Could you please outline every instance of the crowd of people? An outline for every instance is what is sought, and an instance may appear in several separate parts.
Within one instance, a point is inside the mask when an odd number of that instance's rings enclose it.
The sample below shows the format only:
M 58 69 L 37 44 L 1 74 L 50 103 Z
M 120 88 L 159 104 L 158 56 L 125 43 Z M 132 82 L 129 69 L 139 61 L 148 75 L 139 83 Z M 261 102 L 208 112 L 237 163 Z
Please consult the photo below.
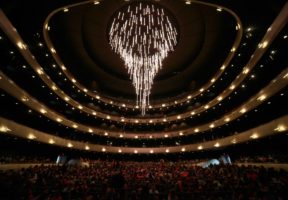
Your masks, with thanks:
M 34 200 L 38 199 L 57 200 L 71 199 L 92 200 L 96 199 L 105 200 L 129 199 L 133 200 L 142 199 L 169 200 L 192 199 L 252 199 L 274 199 L 281 200 L 287 199 L 288 177 L 287 171 L 281 170 L 267 169 L 263 167 L 228 165 L 217 165 L 204 168 L 191 163 L 191 161 L 186 161 L 170 162 L 162 160 L 158 162 L 99 161 L 90 162 L 86 167 L 61 165 L 39 166 L 18 170 L 0 171 L 0 177 L 1 199 L 23 199 Z
M 240 163 L 288 163 L 288 155 L 267 155 L 263 156 L 264 155 L 260 156 L 243 156 L 236 160 L 235 161 L 235 162 Z
M 0 164 L 11 164 L 18 163 L 16 164 L 23 163 L 50 163 L 52 162 L 51 158 L 45 157 L 47 156 L 42 156 L 42 157 L 38 155 L 37 156 L 29 155 L 24 155 L 20 154 L 10 153 L 1 152 L 0 159 Z

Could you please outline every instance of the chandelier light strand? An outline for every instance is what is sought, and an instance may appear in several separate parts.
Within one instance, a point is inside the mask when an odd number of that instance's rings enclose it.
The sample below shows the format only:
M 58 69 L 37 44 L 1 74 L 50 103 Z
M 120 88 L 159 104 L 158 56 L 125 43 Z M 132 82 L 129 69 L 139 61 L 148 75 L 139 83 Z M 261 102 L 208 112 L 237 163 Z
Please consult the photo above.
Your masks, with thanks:
M 125 66 L 136 90 L 136 94 L 137 98 L 136 103 L 141 109 L 142 115 L 145 115 L 145 111 L 149 103 L 149 97 L 154 79 L 158 71 L 162 68 L 163 60 L 167 57 L 169 52 L 172 52 L 177 44 L 177 35 L 178 35 L 176 27 L 171 23 L 172 21 L 166 11 L 161 7 L 155 4 L 147 3 L 135 3 L 129 5 L 124 9 L 118 12 L 118 14 L 113 18 L 111 26 L 109 30 L 109 42 L 114 52 L 120 55 L 125 64 Z

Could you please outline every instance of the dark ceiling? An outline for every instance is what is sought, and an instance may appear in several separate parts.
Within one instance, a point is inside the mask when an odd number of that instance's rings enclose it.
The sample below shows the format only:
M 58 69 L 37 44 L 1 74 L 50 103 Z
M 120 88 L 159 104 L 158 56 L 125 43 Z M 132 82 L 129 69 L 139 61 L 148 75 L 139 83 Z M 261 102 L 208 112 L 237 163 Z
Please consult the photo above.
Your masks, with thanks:
M 104 1 L 98 5 L 94 5 L 90 3 L 70 8 L 69 12 L 63 12 L 62 10 L 51 18 L 49 34 L 57 52 L 68 68 L 77 79 L 89 88 L 95 89 L 108 96 L 118 96 L 135 99 L 135 92 L 123 62 L 118 55 L 111 50 L 107 36 L 107 28 L 113 14 L 121 7 L 130 2 L 120 1 Z M 236 36 L 236 20 L 230 13 L 224 12 L 217 12 L 215 7 L 200 4 L 196 4 L 187 5 L 180 1 L 173 1 L 156 2 L 170 11 L 175 17 L 179 27 L 179 41 L 175 51 L 168 56 L 164 61 L 163 67 L 155 78 L 152 91 L 152 98 L 162 97 L 169 97 L 180 94 L 184 92 L 198 88 L 209 80 L 221 66 L 231 49 Z
M 213 7 L 195 3 L 188 5 L 183 1 L 167 0 L 163 1 L 151 1 L 168 9 L 175 17 L 179 26 L 180 38 L 176 50 L 165 59 L 163 67 L 155 79 L 152 89 L 151 101 L 180 95 L 188 91 L 195 91 L 212 78 L 215 73 L 221 66 L 231 48 L 236 36 L 236 21 L 233 16 L 225 11 L 219 12 Z M 67 12 L 61 12 L 52 17 L 50 36 L 57 52 L 68 69 L 83 85 L 104 95 L 125 99 L 135 100 L 135 91 L 126 71 L 122 60 L 111 49 L 108 43 L 106 29 L 111 16 L 122 6 L 130 2 L 119 0 L 109 0 L 97 5 L 89 4 L 73 7 Z M 6 14 L 24 38 L 31 38 L 31 34 L 37 32 L 42 35 L 41 30 L 45 20 L 52 11 L 82 1 L 37 1 L 31 0 L 23 2 L 15 0 L 4 3 L 3 8 Z M 245 27 L 256 23 L 264 27 L 270 24 L 285 2 L 273 2 L 267 1 L 261 1 L 261 5 L 249 1 L 249 5 L 239 2 L 228 2 L 216 1 L 210 2 L 229 8 L 237 14 Z M 257 14 L 253 11 L 257 10 Z

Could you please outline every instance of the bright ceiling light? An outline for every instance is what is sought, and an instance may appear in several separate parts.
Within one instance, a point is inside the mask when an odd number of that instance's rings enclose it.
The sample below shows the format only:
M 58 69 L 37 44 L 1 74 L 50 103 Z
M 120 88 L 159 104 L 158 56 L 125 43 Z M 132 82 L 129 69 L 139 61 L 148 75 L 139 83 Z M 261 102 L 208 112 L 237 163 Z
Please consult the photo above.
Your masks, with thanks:
M 17 41 L 17 46 L 21 49 L 26 49 L 26 47 L 20 40 L 18 43 Z
M 6 126 L 2 125 L 1 127 L 0 125 L 0 132 L 5 132 L 12 131 Z
M 136 90 L 137 99 L 136 103 L 140 106 L 142 115 L 145 115 L 146 108 L 149 104 L 149 97 L 154 79 L 159 70 L 162 68 L 163 60 L 167 57 L 169 52 L 172 52 L 177 44 L 178 35 L 178 31 L 176 28 L 174 19 L 168 11 L 159 5 L 148 2 L 136 2 L 124 6 L 120 11 L 116 13 L 111 21 L 112 22 L 108 30 L 109 43 L 113 51 L 119 55 L 124 62 L 134 86 Z
M 24 102 L 26 102 L 30 100 L 25 96 L 24 96 L 20 99 Z
M 218 142 L 214 144 L 214 147 L 219 147 L 220 145 Z
M 57 123 L 58 122 L 62 122 L 63 120 L 60 118 L 56 118 Z
M 44 114 L 48 112 L 44 109 L 42 108 L 41 107 L 40 111 L 43 115 Z
M 252 139 L 256 139 L 260 136 L 256 133 L 253 133 L 250 137 Z
M 222 10 L 222 8 L 218 7 L 216 10 L 219 12 L 223 11 Z
M 264 41 L 264 42 L 259 44 L 259 48 L 266 48 L 268 44 L 268 41 Z
M 262 101 L 266 99 L 266 95 L 262 94 L 264 95 L 259 96 L 257 99 L 257 100 Z
M 283 125 L 279 125 L 273 130 L 280 132 L 286 131 L 286 127 Z
M 52 139 L 49 139 L 48 143 L 50 144 L 54 144 L 56 142 Z
M 241 114 L 242 112 L 242 114 L 246 112 L 247 111 L 246 108 L 242 108 L 240 111 Z
M 37 138 L 36 137 L 34 134 L 30 133 L 31 134 L 28 134 L 27 138 L 32 140 Z
M 228 117 L 224 119 L 225 122 L 229 122 L 230 120 L 230 118 Z
M 247 74 L 249 72 L 249 68 L 245 67 L 243 70 L 243 74 Z
M 229 88 L 230 90 L 234 90 L 235 89 L 235 85 L 231 85 Z

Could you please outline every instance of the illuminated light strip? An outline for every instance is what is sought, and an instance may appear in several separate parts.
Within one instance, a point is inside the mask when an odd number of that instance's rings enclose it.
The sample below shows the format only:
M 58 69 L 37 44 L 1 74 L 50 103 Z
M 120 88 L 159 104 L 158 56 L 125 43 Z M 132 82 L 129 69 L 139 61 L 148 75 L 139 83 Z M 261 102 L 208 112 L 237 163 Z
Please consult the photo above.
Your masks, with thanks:
M 283 88 L 287 85 L 286 79 L 283 79 L 283 74 L 287 74 L 288 69 L 285 69 L 272 81 L 264 88 L 260 90 L 260 92 L 252 97 L 233 111 L 225 115 L 221 118 L 215 120 L 211 123 L 215 123 L 218 125 L 214 127 L 220 126 L 226 123 L 225 120 L 228 116 L 231 121 L 244 114 L 240 112 L 242 108 L 248 109 L 250 110 L 263 103 L 263 101 L 255 101 L 259 96 L 259 94 L 265 93 L 269 91 L 266 98 L 268 98 L 272 96 Z M 0 82 L 0 87 L 19 100 L 24 96 L 28 97 L 30 100 L 22 103 L 39 112 L 40 112 L 39 107 L 43 105 L 36 100 L 31 96 L 30 96 L 18 86 L 15 83 L 11 82 L 9 78 L 4 74 L 0 72 L 2 79 Z M 48 112 L 44 115 L 52 120 L 57 120 L 57 118 L 63 119 L 62 124 L 70 127 L 77 122 L 75 122 L 65 118 L 59 114 L 47 108 Z M 180 130 L 185 132 L 187 135 L 199 132 L 199 130 L 204 131 L 209 129 L 209 123 L 202 125 L 198 127 L 193 127 L 186 129 Z M 175 137 L 179 135 L 179 131 L 168 131 L 163 134 L 167 134 L 170 137 Z M 87 133 L 88 126 L 79 123 L 79 128 L 77 129 Z M 154 133 L 148 132 L 150 135 L 153 134 L 153 138 L 162 138 L 161 134 Z M 110 132 L 110 136 L 115 137 L 119 137 L 119 132 Z M 127 132 L 124 138 L 132 138 L 130 134 L 135 134 L 135 132 Z M 98 131 L 103 133 L 105 130 L 94 127 L 96 134 L 102 135 L 96 132 Z M 137 134 L 143 138 L 149 138 L 148 134 L 144 133 L 145 134 Z
M 231 135 L 220 139 L 212 140 L 201 143 L 188 144 L 184 145 L 177 146 L 155 147 L 141 148 L 140 146 L 136 151 L 135 147 L 127 147 L 109 146 L 98 144 L 89 144 L 90 150 L 99 152 L 101 151 L 106 152 L 117 153 L 120 148 L 122 153 L 133 153 L 135 149 L 136 153 L 147 154 L 151 153 L 153 149 L 153 153 L 161 153 L 186 152 L 197 151 L 201 150 L 200 145 L 204 150 L 216 148 L 218 145 L 222 147 L 230 145 L 235 141 L 235 135 Z M 40 131 L 33 129 L 21 124 L 15 122 L 11 120 L 0 117 L 0 119 L 2 126 L 8 127 L 12 130 L 4 134 L 6 134 L 18 136 L 23 138 L 27 138 L 27 133 L 31 133 L 29 138 L 39 142 L 48 143 L 71 148 L 72 147 L 76 149 L 84 150 L 88 143 L 72 140 L 66 139 L 53 135 Z M 288 115 L 278 118 L 259 126 L 237 134 L 237 143 L 241 143 L 252 139 L 256 139 L 266 137 L 275 134 L 275 130 L 279 127 L 288 126 Z M 50 138 L 53 138 L 53 142 L 51 142 Z

